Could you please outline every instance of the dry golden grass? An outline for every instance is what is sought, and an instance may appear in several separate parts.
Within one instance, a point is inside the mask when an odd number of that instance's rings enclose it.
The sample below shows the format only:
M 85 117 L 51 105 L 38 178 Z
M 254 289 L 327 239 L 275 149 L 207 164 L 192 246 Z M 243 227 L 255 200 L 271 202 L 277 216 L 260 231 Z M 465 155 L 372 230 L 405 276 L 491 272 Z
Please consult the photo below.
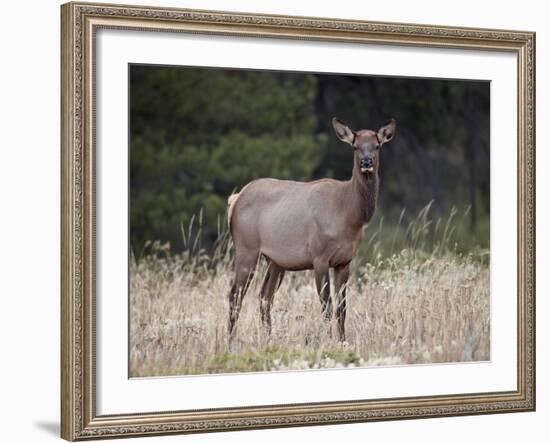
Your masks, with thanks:
M 311 272 L 288 273 L 276 295 L 272 309 L 273 333 L 269 340 L 261 327 L 259 312 L 259 290 L 265 266 L 261 265 L 245 299 L 234 340 L 229 348 L 226 335 L 228 306 L 227 293 L 233 277 L 229 247 L 213 260 L 205 256 L 188 254 L 172 255 L 157 244 L 156 252 L 132 264 L 130 272 L 130 373 L 132 377 L 342 367 L 452 362 L 467 360 L 483 361 L 490 359 L 490 301 L 489 267 L 476 259 L 449 254 L 419 260 L 406 250 L 376 264 L 354 268 L 348 287 L 347 343 L 339 345 L 334 322 L 331 326 L 322 320 L 319 301 Z

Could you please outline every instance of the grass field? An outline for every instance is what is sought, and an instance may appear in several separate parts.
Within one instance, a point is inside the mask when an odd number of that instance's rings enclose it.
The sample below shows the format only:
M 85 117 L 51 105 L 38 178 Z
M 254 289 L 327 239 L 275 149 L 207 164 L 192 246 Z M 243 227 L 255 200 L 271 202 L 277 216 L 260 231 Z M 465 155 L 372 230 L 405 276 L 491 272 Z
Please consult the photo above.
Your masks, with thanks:
M 230 346 L 227 339 L 228 291 L 233 277 L 231 244 L 226 233 L 220 234 L 220 241 L 213 256 L 206 255 L 189 229 L 182 232 L 188 247 L 183 254 L 171 254 L 168 246 L 156 242 L 148 245 L 148 253 L 132 261 L 130 272 L 130 371 L 131 377 L 174 375 L 392 365 L 490 360 L 490 289 L 488 252 L 456 253 L 456 236 L 450 222 L 433 224 L 420 213 L 413 225 L 406 226 L 409 247 L 400 243 L 397 251 L 368 260 L 356 260 L 348 286 L 347 343 L 338 344 L 335 324 L 322 321 L 320 304 L 311 271 L 287 273 L 276 295 L 272 309 L 273 329 L 271 337 L 267 337 L 261 325 L 259 311 L 259 291 L 266 265 L 261 263 L 245 299 L 234 339 Z M 370 236 L 370 248 L 375 248 L 376 229 Z M 440 225 L 440 234 L 429 228 Z

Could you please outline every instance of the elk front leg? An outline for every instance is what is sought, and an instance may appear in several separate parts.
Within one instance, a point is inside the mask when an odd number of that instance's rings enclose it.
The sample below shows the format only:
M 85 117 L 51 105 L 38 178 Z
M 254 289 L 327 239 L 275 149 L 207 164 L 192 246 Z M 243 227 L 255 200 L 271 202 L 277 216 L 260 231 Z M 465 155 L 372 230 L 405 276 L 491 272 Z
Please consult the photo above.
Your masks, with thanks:
M 347 304 L 346 301 L 346 289 L 350 271 L 349 263 L 348 265 L 335 269 L 334 279 L 335 277 L 335 292 L 336 314 L 338 329 L 339 341 L 343 343 L 346 339 L 345 334 L 345 321 Z
M 321 303 L 321 308 L 325 318 L 325 320 L 330 321 L 332 317 L 332 302 L 330 294 L 330 284 L 329 269 L 328 264 L 320 263 L 314 265 L 315 280 L 317 290 Z
M 284 273 L 284 270 L 272 262 L 270 262 L 266 275 L 263 282 L 260 294 L 260 306 L 262 323 L 270 336 L 271 334 L 271 308 L 275 292 L 280 284 Z

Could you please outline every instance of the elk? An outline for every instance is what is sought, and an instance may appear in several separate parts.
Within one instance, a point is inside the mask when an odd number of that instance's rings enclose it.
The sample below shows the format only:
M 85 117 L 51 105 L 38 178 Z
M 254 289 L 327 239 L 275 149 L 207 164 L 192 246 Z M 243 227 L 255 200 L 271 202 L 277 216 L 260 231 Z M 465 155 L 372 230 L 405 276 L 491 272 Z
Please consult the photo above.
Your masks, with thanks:
M 330 321 L 334 312 L 330 292 L 329 269 L 334 268 L 334 289 L 339 342 L 345 342 L 346 286 L 350 271 L 350 264 L 363 237 L 363 228 L 373 216 L 377 201 L 379 186 L 379 154 L 381 146 L 393 138 L 397 126 L 393 118 L 376 131 L 366 129 L 355 131 L 337 118 L 332 118 L 332 124 L 337 137 L 352 147 L 354 152 L 354 165 L 351 179 L 347 181 L 324 179 L 308 182 L 302 182 L 264 178 L 254 180 L 243 187 L 240 193 L 232 194 L 228 199 L 228 221 L 235 248 L 235 277 L 229 292 L 229 313 L 228 332 L 231 340 L 245 295 L 260 257 L 267 259 L 267 270 L 260 291 L 261 321 L 271 335 L 271 311 L 274 295 L 281 283 L 286 271 L 297 271 L 313 269 L 317 291 L 325 320 Z

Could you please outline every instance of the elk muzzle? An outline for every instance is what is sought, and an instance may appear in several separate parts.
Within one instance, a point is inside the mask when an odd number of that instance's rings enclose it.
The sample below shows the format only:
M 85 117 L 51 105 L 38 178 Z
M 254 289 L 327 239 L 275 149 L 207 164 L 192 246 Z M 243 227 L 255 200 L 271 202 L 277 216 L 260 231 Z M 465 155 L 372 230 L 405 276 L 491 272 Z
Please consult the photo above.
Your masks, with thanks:
M 374 162 L 372 158 L 368 157 L 367 157 L 360 160 L 360 170 L 363 174 L 367 172 L 371 173 L 372 172 L 374 171 Z

